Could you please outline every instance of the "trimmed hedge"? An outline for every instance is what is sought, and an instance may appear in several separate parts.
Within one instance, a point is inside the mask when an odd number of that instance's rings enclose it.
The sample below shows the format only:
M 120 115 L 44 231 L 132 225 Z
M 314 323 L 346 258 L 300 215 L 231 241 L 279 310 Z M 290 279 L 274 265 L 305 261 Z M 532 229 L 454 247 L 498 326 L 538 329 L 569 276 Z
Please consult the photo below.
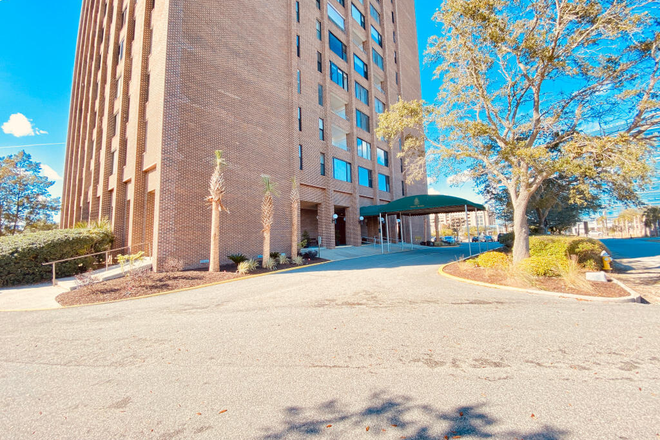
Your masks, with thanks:
M 99 252 L 110 248 L 114 238 L 112 232 L 106 229 L 64 229 L 22 234 L 12 236 L 0 237 L 0 286 L 7 286 L 36 283 L 47 280 L 52 279 L 52 266 L 42 266 L 43 263 Z M 97 259 L 93 256 L 68 262 L 56 264 L 56 274 L 58 278 L 71 276 L 89 270 Z
M 511 261 L 509 257 L 504 253 L 495 251 L 481 253 L 477 258 L 469 261 L 473 261 L 476 266 L 485 268 L 500 269 L 505 269 L 511 265 Z

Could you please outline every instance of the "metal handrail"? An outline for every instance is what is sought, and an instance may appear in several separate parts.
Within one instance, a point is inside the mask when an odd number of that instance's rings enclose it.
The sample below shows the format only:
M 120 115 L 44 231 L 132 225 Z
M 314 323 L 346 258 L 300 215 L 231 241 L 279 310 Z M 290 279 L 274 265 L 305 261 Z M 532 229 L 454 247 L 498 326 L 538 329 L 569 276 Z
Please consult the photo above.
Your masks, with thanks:
M 56 264 L 60 263 L 98 255 L 105 254 L 105 269 L 107 272 L 109 265 L 109 261 L 108 254 L 113 252 L 140 246 L 144 245 L 148 245 L 148 255 L 151 256 L 151 244 L 152 243 L 148 242 L 127 246 L 121 248 L 117 248 L 99 252 L 55 261 L 44 263 L 42 263 L 42 266 L 52 265 L 52 278 L 53 286 L 57 286 L 56 275 Z

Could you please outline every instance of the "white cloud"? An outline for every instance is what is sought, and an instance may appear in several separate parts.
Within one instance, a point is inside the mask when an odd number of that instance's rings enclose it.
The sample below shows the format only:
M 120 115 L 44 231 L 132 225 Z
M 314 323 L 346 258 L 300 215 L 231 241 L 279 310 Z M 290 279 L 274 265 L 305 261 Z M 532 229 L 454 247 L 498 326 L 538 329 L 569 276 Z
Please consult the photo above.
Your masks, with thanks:
M 428 194 L 431 195 L 441 195 L 441 193 L 437 190 L 434 188 L 430 187 L 429 189 L 428 187 Z
M 62 180 L 62 177 L 53 169 L 49 166 L 45 164 L 41 165 L 42 170 L 42 174 L 51 180 Z
M 447 183 L 451 186 L 460 186 L 470 181 L 471 180 L 468 171 L 463 171 L 465 172 L 458 173 L 454 175 L 449 176 L 447 179 Z
M 21 113 L 15 113 L 10 116 L 8 121 L 2 124 L 2 129 L 5 134 L 10 134 L 16 137 L 32 136 L 37 135 L 41 135 L 48 134 L 48 132 L 35 127 L 34 128 L 31 120 Z

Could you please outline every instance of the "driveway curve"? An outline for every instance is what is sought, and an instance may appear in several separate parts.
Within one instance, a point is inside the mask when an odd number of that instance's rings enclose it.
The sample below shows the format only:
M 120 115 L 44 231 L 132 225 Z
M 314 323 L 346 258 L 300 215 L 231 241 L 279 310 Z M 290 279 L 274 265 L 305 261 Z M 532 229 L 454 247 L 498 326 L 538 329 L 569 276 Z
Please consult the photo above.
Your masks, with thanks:
M 488 289 L 448 280 L 437 275 L 437 265 L 456 259 L 455 252 L 443 249 L 432 249 L 336 262 L 172 295 L 91 307 L 0 315 L 0 406 L 0 433 L 7 438 L 109 439 L 120 438 L 296 439 L 301 438 L 358 439 L 365 438 L 400 439 L 486 438 L 563 439 L 606 438 L 652 439 L 660 433 L 660 313 L 656 307 L 637 304 L 597 304 Z

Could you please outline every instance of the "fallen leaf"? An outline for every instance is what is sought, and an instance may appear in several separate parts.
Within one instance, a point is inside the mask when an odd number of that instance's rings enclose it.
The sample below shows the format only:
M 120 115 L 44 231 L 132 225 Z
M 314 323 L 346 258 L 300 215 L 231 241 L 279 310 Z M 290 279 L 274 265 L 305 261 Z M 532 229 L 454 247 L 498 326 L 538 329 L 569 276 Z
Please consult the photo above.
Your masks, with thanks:
M 398 425 L 397 424 L 393 424 L 390 426 L 394 427 L 398 427 Z
M 464 413 L 463 415 L 463 412 L 459 412 L 459 416 L 462 417 L 463 417 Z
M 444 437 L 445 440 L 448 440 L 449 438 L 446 434 Z
M 368 425 L 366 428 L 366 431 L 369 431 L 370 429 L 370 428 Z
M 452 438 L 457 439 L 457 438 L 461 438 L 461 436 L 459 435 L 455 435 L 457 436 L 453 436 Z
M 532 412 L 531 417 L 534 418 L 535 418 L 535 416 Z
M 639 391 L 642 391 L 642 388 L 640 386 Z
M 333 427 L 331 426 L 333 425 L 329 424 L 325 427 L 328 428 Z
M 217 414 L 222 414 L 228 411 L 225 409 L 218 412 L 220 413 Z
M 195 414 L 200 415 L 202 414 L 199 412 Z

